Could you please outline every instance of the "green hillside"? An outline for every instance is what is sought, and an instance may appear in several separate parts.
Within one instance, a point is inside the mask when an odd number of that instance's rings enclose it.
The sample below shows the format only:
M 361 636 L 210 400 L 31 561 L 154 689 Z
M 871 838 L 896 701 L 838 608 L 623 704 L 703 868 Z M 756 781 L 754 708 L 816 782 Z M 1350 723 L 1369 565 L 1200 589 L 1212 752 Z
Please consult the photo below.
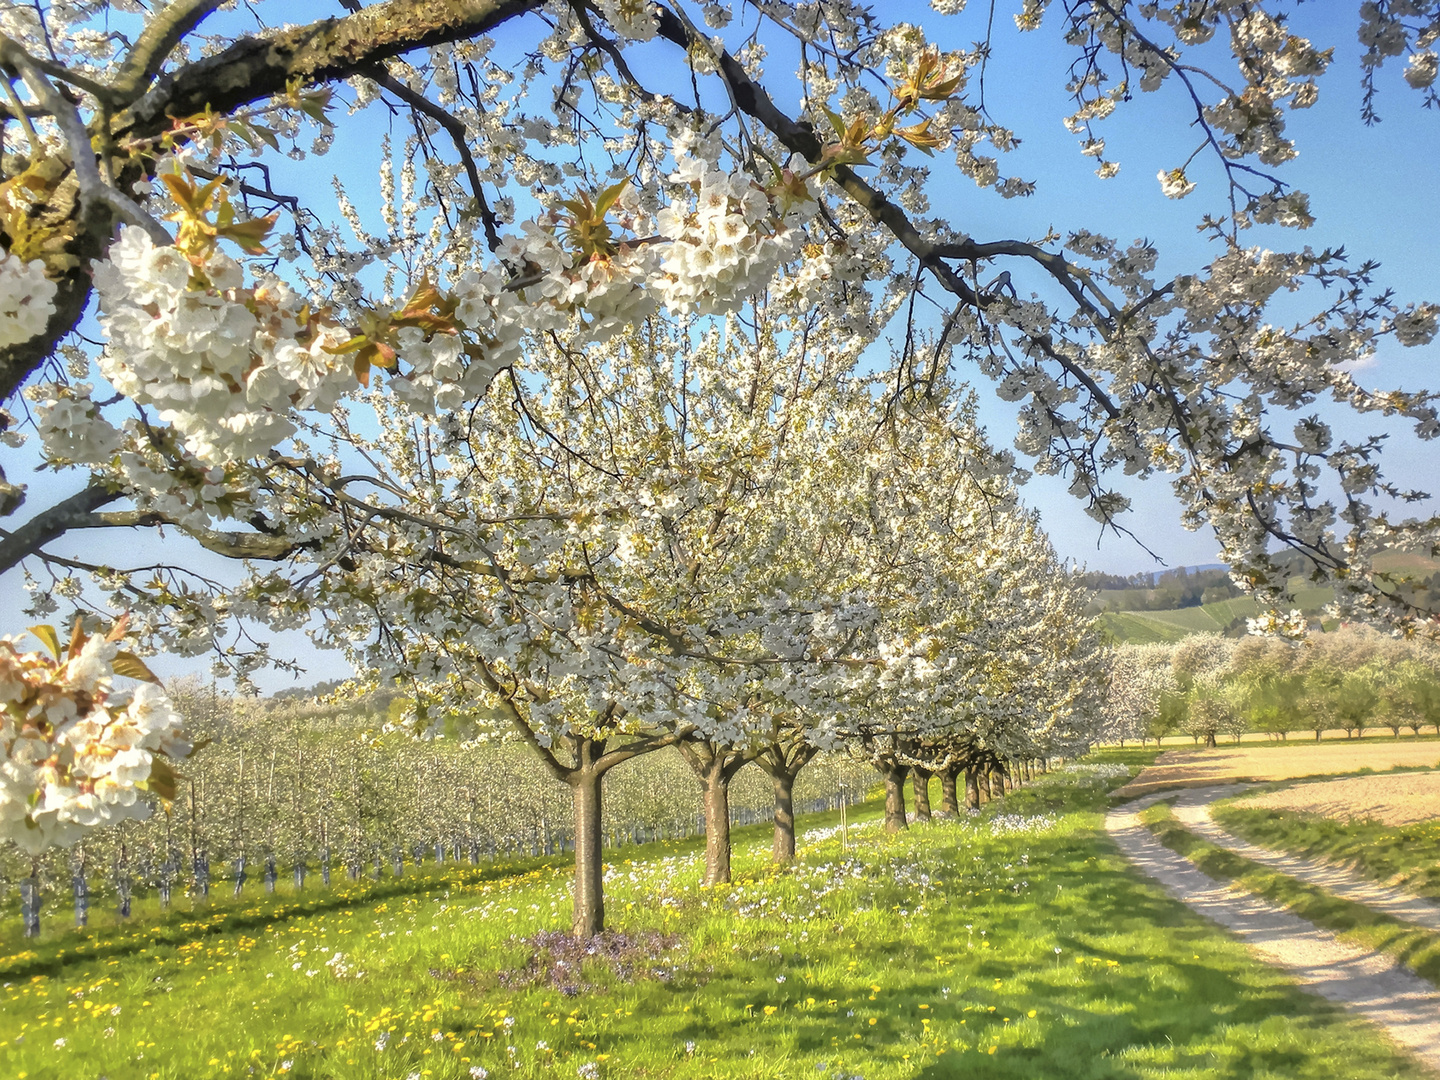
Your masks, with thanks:
M 1105 612 L 1099 616 L 1102 628 L 1115 642 L 1143 644 L 1177 641 L 1195 632 L 1150 618 L 1155 613 Z
M 1181 569 L 1165 573 L 1153 587 L 1144 587 L 1143 575 L 1127 578 L 1098 576 L 1096 598 L 1091 610 L 1099 612 L 1104 630 L 1117 642 L 1146 643 L 1177 640 L 1193 633 L 1225 633 L 1239 621 L 1258 615 L 1260 606 L 1249 596 L 1236 595 L 1223 599 L 1212 599 L 1216 592 L 1237 592 L 1220 569 Z M 1375 559 L 1376 569 L 1416 581 L 1416 588 L 1435 592 L 1440 586 L 1440 561 L 1415 553 L 1384 553 Z M 1316 618 L 1333 599 L 1332 589 L 1315 587 L 1302 575 L 1290 579 L 1290 606 Z M 1196 603 L 1203 591 L 1205 602 Z

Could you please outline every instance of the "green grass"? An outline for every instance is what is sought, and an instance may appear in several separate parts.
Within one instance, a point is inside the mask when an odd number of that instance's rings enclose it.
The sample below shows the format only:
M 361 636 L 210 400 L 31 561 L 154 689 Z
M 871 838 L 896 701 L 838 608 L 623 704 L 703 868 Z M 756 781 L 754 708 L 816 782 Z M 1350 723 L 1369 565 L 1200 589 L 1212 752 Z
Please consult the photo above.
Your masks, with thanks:
M 607 882 L 610 922 L 618 931 L 667 935 L 661 948 L 627 977 L 593 959 L 565 978 L 585 986 L 573 995 L 517 978 L 532 955 L 527 937 L 568 925 L 568 881 L 555 860 L 512 869 L 451 866 L 389 884 L 391 891 L 345 890 L 307 910 L 291 897 L 182 914 L 120 930 L 0 946 L 0 1077 L 176 1080 L 211 1076 L 466 1080 L 477 1066 L 494 1078 L 577 1078 L 592 1065 L 603 1078 L 1052 1078 L 1375 1078 L 1425 1075 L 1375 1033 L 1251 958 L 1243 947 L 1130 871 L 1102 830 L 1110 790 L 1125 778 L 1092 772 L 1046 776 L 978 816 L 883 837 L 874 805 L 855 812 L 848 852 L 836 836 L 803 840 L 801 861 L 781 872 L 766 865 L 768 842 L 761 829 L 737 830 L 737 883 L 730 888 L 702 890 L 693 842 L 626 850 Z M 1125 750 L 1095 756 L 1135 773 L 1156 751 Z M 324 962 L 342 952 L 346 978 Z
M 1362 875 L 1381 882 L 1399 884 L 1419 894 L 1440 899 L 1440 820 L 1395 827 L 1373 820 L 1343 821 L 1309 813 L 1238 807 L 1228 800 L 1215 804 L 1214 819 L 1228 831 L 1260 846 L 1314 858 L 1323 858 L 1346 864 Z
M 1255 617 L 1259 610 L 1259 605 L 1250 597 L 1238 597 L 1232 599 L 1205 604 L 1203 608 L 1215 621 L 1218 626 L 1226 627 L 1237 618 Z
M 1216 632 L 1224 626 L 1203 608 L 1193 607 L 1132 613 L 1140 618 L 1184 631 L 1188 634 L 1200 632 Z
M 1169 803 L 1159 802 L 1142 812 L 1141 819 L 1162 844 L 1187 858 L 1211 878 L 1236 881 L 1251 891 L 1291 910 L 1297 915 L 1359 947 L 1386 953 L 1427 980 L 1440 986 L 1440 936 L 1298 880 L 1215 845 L 1185 828 L 1175 819 Z
M 1101 623 L 1106 632 L 1116 641 L 1124 643 L 1144 644 L 1179 641 L 1191 633 L 1175 626 L 1153 620 L 1134 612 L 1105 612 L 1100 617 Z
M 1440 560 L 1417 552 L 1381 552 L 1374 557 L 1373 562 L 1375 569 L 1388 572 L 1426 576 L 1440 569 Z

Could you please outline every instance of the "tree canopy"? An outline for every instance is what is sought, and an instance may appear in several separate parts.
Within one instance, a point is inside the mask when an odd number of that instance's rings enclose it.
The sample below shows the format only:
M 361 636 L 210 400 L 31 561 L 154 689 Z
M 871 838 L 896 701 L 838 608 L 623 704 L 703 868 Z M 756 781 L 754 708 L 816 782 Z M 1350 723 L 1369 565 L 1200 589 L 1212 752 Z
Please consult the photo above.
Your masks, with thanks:
M 1379 469 L 1383 417 L 1402 417 L 1421 441 L 1440 433 L 1432 391 L 1370 388 L 1356 371 L 1378 348 L 1430 343 L 1440 308 L 1375 286 L 1373 264 L 1290 242 L 1312 222 L 1307 197 L 1286 183 L 1287 116 L 1314 103 L 1333 54 L 1273 3 L 1025 2 L 1011 15 L 1019 35 L 1058 34 L 1068 55 L 1066 126 L 1103 179 L 1118 172 L 1104 123 L 1138 93 L 1166 93 L 1196 150 L 1159 176 L 1157 198 L 1194 199 L 1209 260 L 1164 277 L 1157 245 L 1102 236 L 1077 217 L 1042 236 L 944 218 L 931 207 L 957 179 L 1014 203 L 1035 186 L 1003 165 L 1019 138 L 984 87 L 1003 19 L 940 0 L 914 24 L 844 0 L 740 6 L 623 0 L 419 0 L 287 6 L 276 28 L 265 6 L 182 0 L 161 7 L 92 1 L 6 7 L 0 14 L 0 244 L 1 515 L 0 572 L 30 575 L 38 615 L 81 616 L 76 641 L 116 609 L 145 649 L 220 656 L 240 679 L 267 661 L 262 629 L 302 628 L 447 710 L 482 688 L 497 715 L 574 783 L 597 817 L 601 764 L 699 734 L 716 747 L 752 744 L 784 773 L 785 731 L 863 740 L 897 767 L 924 750 L 1069 738 L 1066 715 L 1090 699 L 1074 586 L 1013 499 L 1026 468 L 1064 476 L 1098 522 L 1123 530 L 1127 505 L 1112 476 L 1169 474 L 1189 525 L 1210 528 L 1239 583 L 1276 600 L 1299 559 L 1350 610 L 1412 632 L 1436 629 L 1428 596 L 1370 565 L 1379 549 L 1437 550 L 1437 520 Z M 1410 0 L 1358 8 L 1369 122 L 1378 71 L 1395 56 L 1424 104 L 1434 105 L 1439 4 Z M 181 556 L 136 566 L 115 545 L 60 552 L 62 538 L 141 529 L 181 536 L 240 567 L 223 579 Z M 956 377 L 979 377 L 1020 408 L 1019 460 L 976 432 Z M 330 192 L 291 159 L 320 158 L 350 132 L 373 143 L 375 169 L 336 159 Z M 18 478 L 31 466 L 54 471 L 70 493 L 37 507 Z M 84 665 L 58 649 L 37 683 L 71 695 Z M 16 746 L 32 727 L 53 743 L 64 725 L 27 714 L 0 733 Z M 21 770 L 31 826 L 45 782 L 29 763 Z M 971 48 L 938 46 L 953 25 L 975 28 Z
M 1104 121 L 1139 93 L 1167 91 L 1197 144 L 1190 162 L 1160 175 L 1163 196 L 1203 200 L 1197 222 L 1215 246 L 1209 263 L 1162 281 L 1155 246 L 1097 236 L 1078 219 L 1048 236 L 984 235 L 929 212 L 935 186 L 957 176 L 1015 199 L 1034 187 L 1002 166 L 1017 137 L 983 89 L 997 21 L 942 0 L 916 24 L 852 3 L 725 5 L 387 0 L 338 17 L 320 7 L 284 11 L 314 19 L 272 29 L 260 7 L 224 11 L 216 0 L 184 0 L 161 8 L 91 2 L 8 8 L 0 60 L 9 76 L 0 211 L 4 247 L 0 380 L 10 441 L 38 435 L 43 462 L 85 481 L 71 498 L 35 508 L 0 540 L 0 570 L 29 560 L 60 576 L 95 573 L 113 590 L 146 593 L 177 612 L 158 640 L 201 639 L 238 609 L 186 571 L 120 575 L 111 564 L 69 565 L 47 547 L 74 528 L 171 527 L 224 555 L 276 560 L 313 541 L 270 513 L 264 493 L 280 474 L 303 477 L 338 529 L 368 478 L 318 463 L 336 415 L 378 388 L 417 419 L 461 417 L 547 336 L 582 350 L 651 313 L 723 315 L 783 280 L 788 302 L 828 309 L 864 342 L 891 326 L 905 334 L 893 395 L 919 395 L 959 361 L 1023 406 L 1017 445 L 1040 471 L 1064 473 L 1098 519 L 1123 528 L 1125 501 L 1105 480 L 1109 471 L 1170 473 L 1190 524 L 1213 527 L 1227 563 L 1253 589 L 1283 585 L 1271 555 L 1289 548 L 1366 614 L 1416 625 L 1434 612 L 1368 561 L 1378 547 L 1435 547 L 1435 518 L 1404 519 L 1377 462 L 1381 437 L 1340 438 L 1322 417 L 1290 415 L 1328 397 L 1361 414 L 1407 416 L 1426 440 L 1437 432 L 1432 392 L 1368 389 L 1352 370 L 1387 339 L 1414 346 L 1434 337 L 1437 308 L 1370 287 L 1373 267 L 1333 250 L 1272 250 L 1274 225 L 1303 230 L 1311 221 L 1306 196 L 1285 183 L 1288 113 L 1314 104 L 1333 50 L 1301 36 L 1277 4 L 1024 3 L 1012 18 L 1020 34 L 1062 34 L 1074 110 L 1062 118 L 1103 177 L 1119 168 L 1105 150 Z M 1374 118 L 1375 75 L 1394 56 L 1426 105 L 1435 102 L 1435 3 L 1360 6 L 1366 121 Z M 378 187 L 342 169 L 336 200 L 276 182 L 287 156 L 325 153 L 341 126 L 372 124 L 375 114 L 408 116 L 411 125 L 383 157 Z M 942 52 L 928 29 L 967 19 L 978 44 Z M 3 507 L 14 514 L 25 493 L 11 467 Z

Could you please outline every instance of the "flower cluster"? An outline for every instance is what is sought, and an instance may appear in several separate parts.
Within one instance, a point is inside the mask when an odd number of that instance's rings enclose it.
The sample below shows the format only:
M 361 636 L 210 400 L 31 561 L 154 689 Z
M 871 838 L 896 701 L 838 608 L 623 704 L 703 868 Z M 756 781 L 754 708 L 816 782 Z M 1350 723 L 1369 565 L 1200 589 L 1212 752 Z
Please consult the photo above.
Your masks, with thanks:
M 26 342 L 42 332 L 55 311 L 56 284 L 46 277 L 44 263 L 38 259 L 26 262 L 12 254 L 5 254 L 0 260 L 0 349 Z
M 128 227 L 94 274 L 102 312 L 100 319 L 109 339 L 98 366 L 118 391 L 138 403 L 151 405 L 181 433 L 190 452 L 209 463 L 263 454 L 295 430 L 287 414 L 292 407 L 328 410 L 355 380 L 350 365 L 335 353 L 351 335 L 340 328 L 317 318 L 292 290 L 277 279 L 247 286 L 243 266 L 217 249 L 191 255 L 179 248 L 157 247 L 143 230 Z
M 0 638 L 0 815 L 0 840 L 11 840 L 34 854 L 52 846 L 72 844 L 90 829 L 127 818 L 146 818 L 151 810 L 140 793 L 173 794 L 173 776 L 160 758 L 182 758 L 190 753 L 180 718 L 162 687 L 146 680 L 132 690 L 117 690 L 111 683 L 118 672 L 153 679 L 141 662 L 118 647 L 123 624 L 107 636 L 86 636 L 78 626 L 65 652 L 48 626 L 35 629 L 53 652 L 22 651 L 13 638 Z
M 768 193 L 742 172 L 727 172 L 716 164 L 717 149 L 700 139 L 676 145 L 677 167 L 670 180 L 694 189 L 694 202 L 678 198 L 658 214 L 659 233 L 668 240 L 663 267 L 670 279 L 663 289 L 666 306 L 672 311 L 709 313 L 732 310 L 747 297 L 766 287 L 783 264 L 795 258 L 803 235 L 796 226 L 815 207 L 807 189 L 800 185 L 778 221 Z
M 51 385 L 37 408 L 37 425 L 47 458 L 51 461 L 93 464 L 104 461 L 116 452 L 123 443 L 123 435 L 102 414 L 90 397 L 93 388 L 87 383 L 68 386 Z

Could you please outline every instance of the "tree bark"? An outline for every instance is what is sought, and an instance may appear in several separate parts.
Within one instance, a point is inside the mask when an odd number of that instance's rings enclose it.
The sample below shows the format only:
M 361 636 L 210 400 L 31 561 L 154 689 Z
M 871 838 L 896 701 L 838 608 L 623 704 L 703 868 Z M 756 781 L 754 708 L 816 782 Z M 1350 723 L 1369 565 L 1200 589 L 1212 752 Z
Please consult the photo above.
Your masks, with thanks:
M 783 770 L 777 770 L 771 773 L 774 796 L 774 832 L 772 858 L 775 863 L 788 863 L 794 860 L 796 853 L 795 822 L 793 800 L 793 788 L 796 774 Z
M 885 806 L 884 827 L 887 833 L 896 833 L 908 828 L 904 795 L 904 783 L 908 769 L 892 762 L 887 762 L 878 766 L 884 780 L 885 794 Z
M 793 799 L 793 787 L 799 773 L 811 760 L 817 752 L 814 747 L 802 742 L 782 742 L 778 739 L 755 758 L 756 764 L 771 778 L 774 795 L 774 830 L 772 857 L 774 862 L 784 864 L 794 860 L 796 852 L 795 821 Z
M 704 738 L 690 738 L 677 743 L 677 748 L 700 782 L 706 831 L 706 863 L 703 885 L 710 886 L 731 882 L 731 850 L 728 787 L 735 774 L 751 759 L 728 745 L 714 743 Z
M 932 819 L 932 813 L 928 788 L 932 772 L 917 766 L 911 769 L 913 784 L 915 812 L 916 821 L 929 823 Z
M 942 793 L 942 799 L 941 814 L 953 817 L 958 816 L 959 808 L 957 789 L 957 779 L 960 769 L 958 765 L 952 765 L 941 771 Z
M 980 806 L 980 799 L 979 780 L 980 772 L 976 767 L 972 766 L 965 769 L 964 773 L 965 789 L 965 800 L 967 809 L 978 810 Z
M 706 828 L 706 861 L 703 885 L 728 884 L 731 880 L 731 848 L 728 788 L 730 778 L 723 766 L 722 760 L 718 759 L 703 780 L 703 803 Z
M 604 902 L 603 893 L 601 772 L 592 766 L 574 769 L 569 780 L 573 794 L 575 853 L 574 909 L 572 932 L 579 939 L 587 939 L 604 930 Z

